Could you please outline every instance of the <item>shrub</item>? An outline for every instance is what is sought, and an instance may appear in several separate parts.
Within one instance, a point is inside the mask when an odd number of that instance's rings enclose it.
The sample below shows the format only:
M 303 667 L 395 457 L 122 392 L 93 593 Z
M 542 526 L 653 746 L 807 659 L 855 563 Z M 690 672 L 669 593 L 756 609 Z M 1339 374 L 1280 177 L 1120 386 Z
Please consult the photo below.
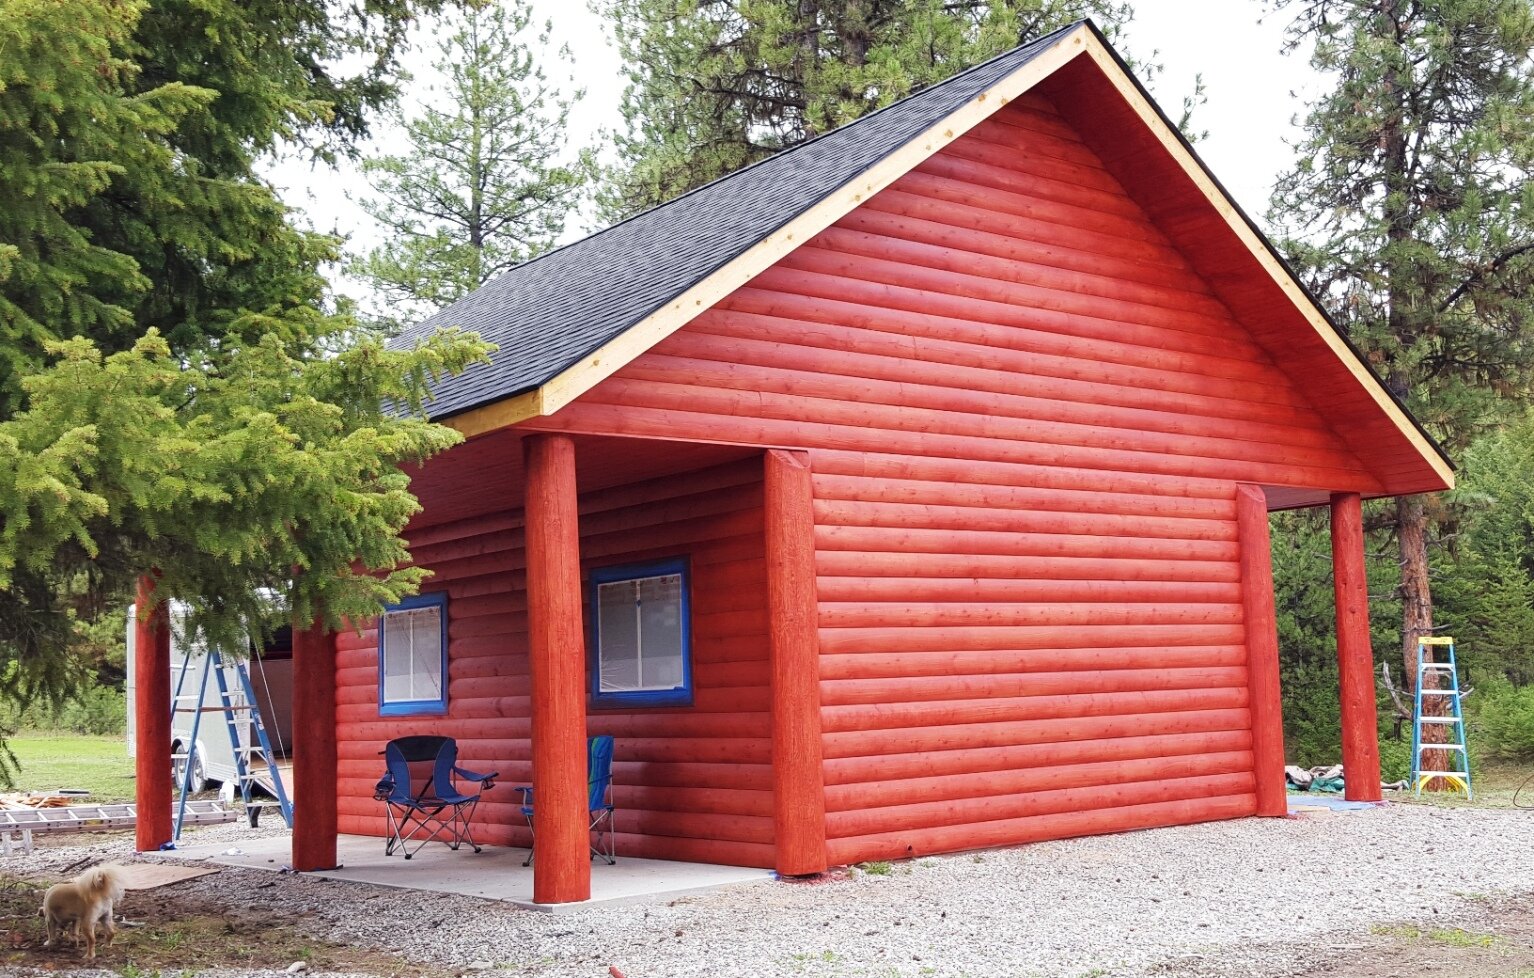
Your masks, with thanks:
M 77 690 L 56 707 L 46 702 L 33 702 L 20 709 L 8 703 L 0 717 L 0 724 L 10 730 L 63 731 L 92 735 L 111 735 L 124 733 L 126 726 L 126 701 L 124 691 L 104 684 L 92 684 Z
M 1477 701 L 1474 719 L 1474 731 L 1480 742 L 1480 751 L 1491 757 L 1520 761 L 1534 760 L 1534 686 L 1515 687 L 1504 680 L 1480 683 L 1471 701 Z
M 1411 765 L 1411 744 L 1406 741 L 1400 741 L 1382 736 L 1379 745 L 1382 781 L 1389 783 L 1406 780 L 1410 777 Z

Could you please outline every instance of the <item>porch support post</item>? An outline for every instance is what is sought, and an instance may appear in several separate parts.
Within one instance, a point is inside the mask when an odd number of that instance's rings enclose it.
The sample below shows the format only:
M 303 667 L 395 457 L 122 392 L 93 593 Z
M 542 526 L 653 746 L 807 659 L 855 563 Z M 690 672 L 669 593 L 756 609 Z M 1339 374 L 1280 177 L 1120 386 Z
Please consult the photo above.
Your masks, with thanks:
M 141 852 L 157 851 L 170 842 L 172 833 L 172 769 L 171 634 L 168 603 L 156 602 L 154 577 L 146 575 L 139 578 L 136 597 L 134 628 L 135 711 L 136 849 Z
M 574 443 L 567 434 L 535 434 L 525 439 L 525 540 L 531 706 L 535 854 L 533 902 L 544 904 L 579 902 L 590 898 L 590 864 L 587 787 L 583 633 L 579 559 L 578 508 Z
M 810 464 L 805 453 L 771 450 L 765 456 L 764 485 L 764 514 L 772 710 L 772 752 L 774 793 L 775 868 L 784 877 L 821 873 L 827 868 L 821 714 L 819 680 L 818 609 L 815 568 L 813 498 Z
M 1252 729 L 1257 815 L 1283 817 L 1288 813 L 1284 767 L 1284 750 L 1275 603 L 1268 512 L 1265 494 L 1259 486 L 1245 484 L 1237 486 L 1236 505 L 1247 652 L 1248 684 Z
M 1331 519 L 1342 735 L 1342 757 L 1345 779 L 1345 795 L 1348 800 L 1377 801 L 1382 799 L 1372 647 L 1370 635 L 1361 499 L 1358 493 L 1334 493 L 1331 498 Z
M 293 635 L 292 751 L 293 803 L 293 828 L 291 840 L 292 868 L 302 872 L 335 869 L 339 864 L 337 850 L 337 788 L 338 766 L 336 735 L 336 668 L 334 637 L 318 620 L 305 629 L 295 629 Z

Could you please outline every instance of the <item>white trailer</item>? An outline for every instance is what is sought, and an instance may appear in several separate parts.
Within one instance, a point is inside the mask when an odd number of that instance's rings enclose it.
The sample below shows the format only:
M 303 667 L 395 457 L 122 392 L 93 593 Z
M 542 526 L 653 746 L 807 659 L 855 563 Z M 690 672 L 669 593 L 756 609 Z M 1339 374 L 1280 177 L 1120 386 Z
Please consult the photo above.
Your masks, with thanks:
M 290 783 L 288 753 L 291 743 L 292 651 L 290 630 L 284 628 L 259 655 L 251 655 L 247 663 L 250 680 L 285 785 Z M 191 751 L 193 792 L 205 790 L 215 783 L 235 786 L 237 775 L 227 722 L 221 712 L 202 713 L 195 750 Z M 173 697 L 184 667 L 186 672 L 181 691 L 182 697 L 198 695 L 208 659 L 200 643 L 194 643 L 189 650 L 179 625 L 184 615 L 183 609 L 172 603 L 171 693 Z M 134 609 L 130 607 L 126 634 L 127 750 L 130 757 L 136 753 L 134 695 L 136 686 Z M 180 786 L 184 761 L 174 755 L 186 755 L 195 715 L 187 711 L 173 714 L 171 756 L 165 760 L 173 769 L 173 784 Z M 269 795 L 277 795 L 265 764 L 258 762 L 251 766 L 255 784 Z M 239 688 L 233 656 L 224 655 L 224 672 L 230 689 Z M 219 700 L 215 676 L 208 676 L 205 707 L 217 707 Z M 176 706 L 193 707 L 197 703 L 184 700 Z

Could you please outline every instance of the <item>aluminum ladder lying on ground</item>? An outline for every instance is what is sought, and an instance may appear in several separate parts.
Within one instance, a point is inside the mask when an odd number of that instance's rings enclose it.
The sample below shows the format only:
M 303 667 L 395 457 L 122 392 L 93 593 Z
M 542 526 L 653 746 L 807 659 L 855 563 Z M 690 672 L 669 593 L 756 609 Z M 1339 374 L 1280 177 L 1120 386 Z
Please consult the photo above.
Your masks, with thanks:
M 30 851 L 33 834 L 92 831 L 109 831 L 133 829 L 137 821 L 136 804 L 78 805 L 36 809 L 0 809 L 0 847 L 6 856 L 15 851 Z M 242 815 L 238 810 L 226 808 L 215 800 L 187 801 L 183 817 L 188 824 L 214 824 L 235 821 Z
M 253 827 L 258 823 L 260 811 L 267 804 L 254 799 L 253 791 L 257 777 L 252 766 L 258 754 L 267 770 L 279 810 L 286 824 L 292 827 L 292 809 L 245 665 L 237 660 L 231 666 L 238 685 L 232 688 L 222 654 L 216 649 L 209 649 L 205 657 L 199 692 L 194 695 L 182 694 L 191 653 L 183 661 L 173 702 L 173 713 L 193 713 L 193 722 L 187 750 L 172 757 L 183 762 L 170 848 L 178 841 L 186 818 L 202 714 L 216 712 L 222 714 L 227 727 L 237 778 L 237 787 L 247 819 Z M 207 705 L 210 674 L 216 683 L 217 705 Z M 195 701 L 196 706 L 184 707 L 178 704 Z
M 1471 799 L 1472 792 L 1466 733 L 1462 710 L 1462 695 L 1458 681 L 1454 640 L 1451 636 L 1419 637 L 1417 648 L 1417 675 L 1414 709 L 1411 782 L 1415 794 L 1420 796 L 1424 786 L 1440 777 Z M 1450 758 L 1449 766 L 1458 770 L 1423 770 L 1423 755 L 1432 751 L 1442 751 Z M 1449 728 L 1450 739 L 1442 743 L 1423 742 L 1424 726 Z M 1424 696 L 1432 703 L 1446 697 L 1451 712 L 1447 715 L 1424 715 Z M 1435 649 L 1447 649 L 1447 660 L 1436 660 Z M 1448 681 L 1440 686 L 1440 679 Z

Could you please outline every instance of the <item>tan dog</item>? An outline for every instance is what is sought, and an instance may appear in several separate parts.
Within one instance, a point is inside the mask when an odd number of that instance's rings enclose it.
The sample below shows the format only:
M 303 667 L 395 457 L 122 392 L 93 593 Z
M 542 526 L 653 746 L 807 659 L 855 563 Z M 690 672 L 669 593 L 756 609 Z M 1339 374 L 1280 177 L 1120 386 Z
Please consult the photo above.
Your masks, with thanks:
M 85 870 L 72 881 L 51 886 L 46 892 L 40 914 L 44 919 L 47 931 L 45 946 L 52 946 L 73 927 L 77 947 L 83 938 L 89 958 L 95 958 L 98 926 L 104 927 L 105 943 L 110 945 L 116 933 L 113 917 L 114 904 L 123 897 L 124 887 L 118 867 L 111 865 L 100 865 Z

